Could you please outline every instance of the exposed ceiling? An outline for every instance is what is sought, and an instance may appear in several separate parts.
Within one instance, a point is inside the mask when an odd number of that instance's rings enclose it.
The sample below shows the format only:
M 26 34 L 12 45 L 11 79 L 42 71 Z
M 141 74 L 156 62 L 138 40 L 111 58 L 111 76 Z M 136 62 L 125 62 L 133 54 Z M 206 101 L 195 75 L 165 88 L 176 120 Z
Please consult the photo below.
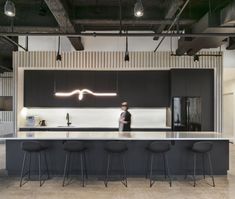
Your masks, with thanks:
M 144 16 L 140 18 L 136 18 L 134 15 L 133 10 L 136 0 L 11 0 L 15 3 L 16 11 L 16 16 L 13 18 L 7 17 L 4 13 L 4 5 L 7 0 L 0 0 L 0 32 L 18 32 L 28 33 L 32 32 L 47 33 L 56 33 L 60 32 L 67 33 L 77 33 L 87 31 L 96 31 L 103 30 L 107 31 L 116 30 L 120 30 L 120 1 L 121 3 L 121 9 L 122 29 L 125 30 L 125 29 L 137 31 L 152 31 L 156 33 L 160 33 L 169 27 L 186 0 L 142 0 L 144 8 Z M 182 13 L 179 19 L 178 26 L 180 30 L 192 32 L 197 28 L 206 14 L 211 13 L 218 13 L 235 0 L 191 0 Z M 203 45 L 195 47 L 195 49 L 191 49 L 194 44 L 200 43 L 200 40 L 195 40 L 191 37 L 191 43 L 185 43 L 185 40 L 179 42 L 179 46 L 183 47 L 178 51 L 185 54 L 190 50 L 191 54 L 197 53 Z M 0 39 L 0 57 L 4 57 L 4 53 L 16 49 L 5 39 Z M 83 50 L 83 46 L 80 37 L 76 38 L 69 38 L 72 44 L 76 50 Z M 221 44 L 221 40 L 212 40 L 209 46 L 219 45 Z M 3 63 L 0 58 L 0 66 L 9 67 L 9 64 Z M 208 32 L 208 27 L 205 27 L 205 29 L 201 29 L 201 32 Z M 11 57 L 11 53 L 7 55 L 9 60 Z M 177 29 L 175 25 L 173 29 Z M 211 20 L 211 15 L 209 15 Z

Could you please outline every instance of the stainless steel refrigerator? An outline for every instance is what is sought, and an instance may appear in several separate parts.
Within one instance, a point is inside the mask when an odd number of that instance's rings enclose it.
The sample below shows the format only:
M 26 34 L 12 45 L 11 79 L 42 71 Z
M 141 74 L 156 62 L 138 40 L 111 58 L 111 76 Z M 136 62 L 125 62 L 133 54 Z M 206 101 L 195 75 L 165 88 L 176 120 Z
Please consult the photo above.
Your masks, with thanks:
M 172 100 L 172 107 L 171 105 L 172 113 L 172 130 L 175 131 L 201 131 L 202 127 L 201 120 L 201 98 L 199 97 L 173 97 Z

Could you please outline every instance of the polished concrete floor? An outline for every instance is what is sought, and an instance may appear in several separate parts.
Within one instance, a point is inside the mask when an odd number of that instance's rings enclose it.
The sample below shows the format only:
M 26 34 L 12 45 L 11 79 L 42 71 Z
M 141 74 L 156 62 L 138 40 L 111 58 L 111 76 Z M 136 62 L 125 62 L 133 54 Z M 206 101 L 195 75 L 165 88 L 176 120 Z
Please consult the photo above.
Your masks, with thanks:
M 92 180 L 88 181 L 86 187 L 81 187 L 79 181 L 74 181 L 71 185 L 64 187 L 61 186 L 61 178 L 54 178 L 45 182 L 43 186 L 39 188 L 39 183 L 35 181 L 27 183 L 21 189 L 19 186 L 19 178 L 13 177 L 0 176 L 0 199 L 66 199 L 71 199 L 76 198 L 83 199 L 122 199 L 126 198 L 135 199 L 150 199 L 148 198 L 166 199 L 170 198 L 175 199 L 235 199 L 235 146 L 230 144 L 231 156 L 231 167 L 228 176 L 216 176 L 216 187 L 211 187 L 209 184 L 211 183 L 210 178 L 203 180 L 199 180 L 196 187 L 194 188 L 191 181 L 179 180 L 174 180 L 171 189 L 167 182 L 157 181 L 152 188 L 149 188 L 149 181 L 145 179 L 128 179 L 128 188 L 124 187 L 120 182 L 110 182 L 108 188 L 105 188 L 103 182 Z

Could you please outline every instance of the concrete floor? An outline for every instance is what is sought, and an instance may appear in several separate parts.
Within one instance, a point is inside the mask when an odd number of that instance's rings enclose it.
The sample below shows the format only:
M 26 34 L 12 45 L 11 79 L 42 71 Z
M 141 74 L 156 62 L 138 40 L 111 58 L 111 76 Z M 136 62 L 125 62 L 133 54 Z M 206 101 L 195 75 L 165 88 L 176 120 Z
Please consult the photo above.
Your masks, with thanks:
M 156 182 L 152 188 L 149 188 L 149 181 L 145 179 L 128 179 L 128 188 L 126 188 L 119 182 L 110 182 L 108 188 L 105 188 L 102 181 L 88 181 L 86 187 L 81 187 L 79 181 L 76 181 L 70 185 L 65 187 L 60 186 L 62 178 L 58 177 L 45 182 L 45 184 L 40 188 L 38 182 L 34 181 L 26 184 L 21 188 L 19 186 L 19 178 L 13 177 L 0 176 L 0 199 L 68 199 L 76 198 L 83 199 L 115 199 L 129 198 L 136 199 L 145 199 L 153 198 L 166 199 L 170 198 L 175 199 L 235 199 L 235 146 L 230 144 L 231 156 L 231 167 L 228 176 L 216 176 L 216 187 L 212 187 L 207 183 L 211 183 L 210 178 L 207 178 L 206 181 L 200 179 L 195 189 L 193 186 L 191 181 L 178 180 L 173 181 L 173 185 L 170 189 L 168 182 Z

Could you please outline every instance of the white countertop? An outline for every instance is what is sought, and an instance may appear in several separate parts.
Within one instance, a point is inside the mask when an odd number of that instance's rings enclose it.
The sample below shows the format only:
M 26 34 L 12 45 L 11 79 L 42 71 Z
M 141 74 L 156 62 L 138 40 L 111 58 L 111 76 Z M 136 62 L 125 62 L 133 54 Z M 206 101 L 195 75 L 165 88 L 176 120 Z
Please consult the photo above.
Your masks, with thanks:
M 82 131 L 20 131 L 17 133 L 17 137 L 9 138 L 0 138 L 7 140 L 31 140 L 29 139 L 36 140 L 234 140 L 233 137 L 224 136 L 218 132 L 202 132 L 204 131 L 196 132 L 177 132 L 173 131 L 157 132 L 159 131 L 153 132 L 133 132 L 135 131 L 127 132 L 116 132 L 112 131 L 112 132 Z

